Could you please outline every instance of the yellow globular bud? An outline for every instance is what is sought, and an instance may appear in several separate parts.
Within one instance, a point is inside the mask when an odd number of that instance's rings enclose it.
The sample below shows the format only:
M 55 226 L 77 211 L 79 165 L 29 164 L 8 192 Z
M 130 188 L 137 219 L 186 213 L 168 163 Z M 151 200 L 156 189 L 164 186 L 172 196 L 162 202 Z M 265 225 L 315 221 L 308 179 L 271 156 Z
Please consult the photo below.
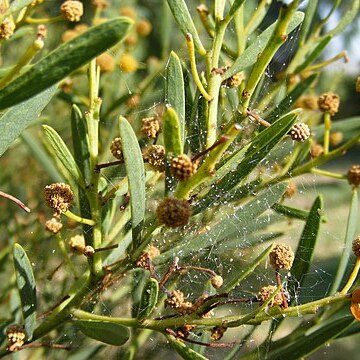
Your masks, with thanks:
M 296 141 L 303 142 L 309 138 L 311 134 L 310 130 L 307 124 L 303 123 L 295 123 L 289 132 L 288 134 L 290 135 L 292 139 Z
M 182 154 L 172 159 L 171 164 L 171 174 L 177 179 L 181 181 L 184 181 L 188 179 L 194 175 L 197 169 L 197 164 L 192 161 L 186 154 Z
M 290 246 L 286 244 L 277 244 L 271 251 L 269 255 L 270 263 L 272 267 L 276 270 L 284 269 L 286 270 L 290 270 L 292 266 L 294 259 L 294 254 Z
M 115 63 L 114 59 L 111 55 L 107 53 L 103 53 L 96 58 L 96 62 L 99 67 L 101 72 L 105 73 L 106 72 L 113 72 L 115 68 Z
M 60 8 L 61 12 L 65 19 L 71 22 L 78 22 L 83 14 L 84 11 L 82 2 L 78 1 L 68 0 L 64 2 L 63 2 Z
M 69 242 L 69 246 L 71 250 L 72 251 L 81 254 L 79 253 L 84 253 L 85 246 L 85 240 L 83 235 L 76 235 L 72 237 L 71 237 Z
M 61 222 L 56 218 L 49 219 L 51 220 L 46 221 L 45 225 L 45 229 L 51 233 L 53 234 L 57 234 L 62 228 L 63 226 Z
M 328 112 L 331 116 L 335 115 L 338 111 L 340 103 L 340 99 L 338 95 L 332 92 L 327 92 L 319 96 L 318 101 L 318 105 L 319 109 L 323 112 Z
M 267 285 L 269 286 L 262 287 L 259 292 L 257 296 L 258 300 L 263 303 L 267 301 L 274 293 L 277 289 L 277 287 L 272 285 Z M 279 291 L 271 301 L 269 304 L 270 307 L 277 306 L 281 306 L 283 303 L 283 298 L 281 292 Z
M 329 137 L 329 141 L 332 146 L 336 146 L 340 144 L 342 142 L 344 137 L 342 132 L 340 131 L 336 131 L 338 132 L 331 132 Z
M 220 288 L 223 284 L 223 280 L 222 276 L 218 275 L 216 275 L 211 278 L 211 285 L 216 289 Z
M 309 95 L 304 95 L 297 100 L 294 105 L 294 108 L 301 108 L 305 110 L 311 110 L 309 111 L 317 110 L 318 108 L 318 104 L 317 102 L 318 98 L 317 96 Z
M 164 172 L 165 170 L 165 148 L 161 145 L 152 145 L 146 149 L 143 155 L 143 157 L 144 161 L 148 163 L 155 171 Z
M 138 37 L 136 33 L 131 33 L 129 34 L 125 37 L 123 42 L 124 42 L 125 45 L 130 47 L 135 45 L 138 41 Z
M 131 54 L 125 53 L 120 57 L 119 63 L 121 70 L 126 73 L 131 73 L 136 72 L 139 66 L 138 62 Z
M 0 25 L 0 39 L 8 40 L 13 34 L 15 30 L 15 25 L 11 18 L 5 18 L 1 24 Z
M 310 150 L 310 154 L 312 158 L 315 158 L 323 154 L 324 153 L 324 149 L 322 145 L 315 143 L 313 145 L 312 143 Z
M 352 246 L 352 250 L 354 255 L 359 258 L 360 256 L 360 234 L 354 241 L 353 239 Z
M 137 15 L 137 11 L 133 7 L 129 6 L 123 6 L 125 7 L 121 7 L 119 13 L 120 11 L 120 15 L 128 17 L 134 19 L 136 19 Z
M 359 187 L 360 185 L 360 165 L 352 165 L 347 174 L 347 176 L 349 184 L 354 185 L 352 186 Z
M 7 343 L 7 347 L 6 349 L 11 352 L 15 352 L 19 350 L 23 346 L 25 342 L 26 334 L 24 329 L 23 326 L 17 324 L 13 324 L 13 325 L 8 326 L 6 330 Z
M 136 25 L 136 31 L 139 36 L 144 37 L 148 36 L 151 32 L 152 31 L 152 27 L 151 23 L 147 20 L 144 19 L 139 21 L 138 22 Z
M 72 201 L 73 201 L 74 197 L 73 193 L 69 185 L 62 183 L 53 183 L 55 184 L 47 185 L 44 189 L 44 195 L 46 203 L 50 208 L 54 209 L 56 214 L 58 215 L 67 211 L 71 205 Z
M 191 215 L 191 206 L 186 200 L 170 197 L 164 199 L 158 206 L 156 212 L 158 220 L 160 224 L 164 224 L 165 226 L 174 228 L 186 225 L 188 222 Z

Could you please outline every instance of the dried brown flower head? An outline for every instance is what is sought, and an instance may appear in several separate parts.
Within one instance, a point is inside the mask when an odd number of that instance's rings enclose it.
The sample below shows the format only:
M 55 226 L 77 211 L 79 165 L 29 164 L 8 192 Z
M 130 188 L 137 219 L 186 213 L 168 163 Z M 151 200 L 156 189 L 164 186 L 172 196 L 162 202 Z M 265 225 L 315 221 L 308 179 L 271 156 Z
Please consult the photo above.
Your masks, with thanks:
M 211 277 L 211 285 L 216 289 L 220 288 L 223 284 L 223 280 L 222 276 L 218 275 Z
M 335 115 L 338 111 L 340 103 L 340 99 L 338 95 L 332 92 L 327 92 L 319 96 L 318 101 L 318 106 L 321 111 L 330 113 L 331 116 Z
M 72 251 L 75 252 L 80 253 L 84 253 L 85 245 L 86 247 L 84 236 L 82 235 L 76 235 L 72 237 L 71 237 L 69 242 L 69 246 Z
M 121 70 L 126 73 L 131 73 L 136 72 L 139 66 L 138 62 L 132 55 L 128 53 L 124 53 L 120 58 L 119 63 Z
M 188 223 L 191 213 L 191 207 L 189 203 L 185 200 L 169 197 L 163 200 L 158 206 L 156 211 L 158 222 L 165 225 L 165 226 L 174 228 L 186 225 Z
M 186 314 L 190 312 L 191 312 L 193 305 L 191 302 L 185 301 L 184 294 L 179 290 L 173 290 L 165 301 L 165 305 L 174 309 L 179 313 L 182 314 Z
M 15 29 L 15 25 L 11 18 L 5 18 L 1 24 L 0 27 L 0 39 L 9 39 L 13 34 Z
M 353 165 L 349 170 L 347 174 L 348 180 L 348 182 L 356 187 L 359 187 L 360 185 L 360 165 Z
M 224 81 L 224 85 L 227 87 L 231 87 L 232 88 L 240 86 L 244 79 L 245 79 L 245 75 L 244 72 L 240 72 L 233 75 L 229 78 Z
M 105 52 L 96 58 L 96 62 L 99 67 L 100 67 L 100 71 L 104 73 L 107 72 L 113 72 L 115 68 L 115 61 L 113 57 L 108 53 Z
M 142 253 L 136 262 L 136 264 L 137 266 L 145 269 L 149 269 L 149 260 L 151 260 L 161 254 L 158 248 L 152 245 L 150 247 Z
M 323 146 L 320 144 L 314 143 L 313 145 L 312 143 L 310 150 L 310 154 L 312 158 L 315 158 L 323 154 L 324 150 Z
M 145 118 L 142 119 L 142 123 L 141 130 L 143 134 L 150 138 L 156 138 L 160 130 L 160 122 L 158 117 L 154 116 L 153 117 L 149 117 Z
M 17 324 L 15 324 L 7 327 L 6 331 L 7 341 L 7 350 L 11 352 L 14 352 L 19 350 L 23 345 L 25 341 L 26 336 L 25 331 L 23 327 Z
M 165 148 L 161 145 L 151 145 L 151 146 L 147 148 L 143 155 L 143 159 L 155 170 L 160 172 L 164 172 L 165 170 Z
M 294 105 L 295 108 L 301 108 L 307 110 L 317 110 L 318 108 L 318 104 L 317 102 L 318 98 L 317 96 L 309 95 L 304 95 L 297 100 Z
M 64 2 L 63 2 L 60 8 L 61 12 L 65 19 L 66 19 L 71 22 L 78 22 L 83 14 L 84 11 L 82 2 L 78 1 L 75 1 L 69 0 Z
M 44 195 L 46 203 L 49 207 L 55 210 L 56 214 L 60 214 L 66 212 L 69 208 L 74 198 L 73 193 L 69 185 L 62 183 L 53 183 L 55 184 L 47 185 L 44 189 Z
M 182 154 L 172 159 L 171 164 L 171 174 L 177 179 L 181 181 L 187 180 L 188 179 L 195 174 L 197 168 L 197 164 L 193 162 L 192 161 L 186 154 Z
M 148 36 L 151 32 L 152 31 L 152 27 L 151 23 L 147 20 L 143 19 L 144 20 L 140 20 L 136 25 L 136 31 L 139 36 L 144 37 Z
M 274 293 L 277 289 L 277 287 L 272 285 L 267 285 L 269 286 L 262 287 L 257 296 L 258 300 L 263 303 L 267 301 Z M 279 291 L 271 301 L 269 305 L 270 307 L 277 306 L 281 306 L 283 303 L 283 298 L 281 292 Z
M 343 133 L 340 131 L 336 131 L 338 132 L 331 132 L 329 138 L 330 143 L 332 146 L 336 146 L 340 144 L 343 140 Z
M 287 188 L 284 194 L 284 197 L 289 198 L 293 197 L 297 192 L 297 186 L 295 182 L 291 181 L 289 181 Z
M 294 259 L 294 254 L 290 246 L 286 244 L 277 244 L 272 250 L 269 255 L 270 263 L 273 268 L 277 270 L 283 269 L 290 270 L 292 266 Z
M 132 95 L 126 102 L 127 107 L 132 108 L 134 108 L 140 104 L 140 102 L 141 98 L 139 94 L 134 94 L 136 95 Z
M 353 239 L 352 246 L 352 250 L 354 254 L 356 257 L 360 257 L 360 234 L 354 241 Z
M 303 123 L 295 123 L 289 132 L 288 134 L 290 135 L 293 140 L 302 142 L 306 140 L 310 137 L 311 133 L 309 128 L 307 124 Z
M 122 150 L 121 139 L 118 137 L 112 141 L 110 148 L 111 152 L 115 158 L 116 158 L 121 161 L 123 161 L 124 160 Z
M 45 225 L 45 229 L 53 234 L 57 234 L 62 228 L 63 226 L 61 222 L 57 218 L 53 217 L 53 218 L 47 221 L 46 221 Z

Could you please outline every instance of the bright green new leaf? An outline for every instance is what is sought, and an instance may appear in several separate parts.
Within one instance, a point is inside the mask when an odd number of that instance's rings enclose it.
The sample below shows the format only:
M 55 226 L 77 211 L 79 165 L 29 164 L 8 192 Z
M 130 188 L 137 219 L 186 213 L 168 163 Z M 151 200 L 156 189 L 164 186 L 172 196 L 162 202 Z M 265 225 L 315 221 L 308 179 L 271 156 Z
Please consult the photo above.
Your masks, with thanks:
M 168 155 L 178 156 L 178 155 L 182 154 L 183 150 L 183 144 L 181 140 L 181 127 L 178 115 L 174 109 L 170 107 L 167 107 L 164 114 L 163 119 L 163 131 L 164 143 L 167 156 Z
M 153 278 L 149 278 L 143 289 L 142 295 L 138 311 L 138 319 L 141 320 L 146 319 L 152 312 L 157 304 L 159 291 L 159 284 L 157 280 Z

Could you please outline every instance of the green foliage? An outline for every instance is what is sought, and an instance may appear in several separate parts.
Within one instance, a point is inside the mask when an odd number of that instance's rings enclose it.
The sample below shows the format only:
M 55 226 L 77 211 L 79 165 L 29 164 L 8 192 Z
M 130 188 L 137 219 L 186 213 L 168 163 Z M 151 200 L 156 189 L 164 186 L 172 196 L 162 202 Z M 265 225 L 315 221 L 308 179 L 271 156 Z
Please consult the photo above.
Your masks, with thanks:
M 24 342 L 2 344 L 0 357 L 24 348 L 36 348 L 34 357 L 49 358 L 86 359 L 94 356 L 125 359 L 181 357 L 185 359 L 204 359 L 223 356 L 222 348 L 233 347 L 225 359 L 265 359 L 303 358 L 335 339 L 360 333 L 360 328 L 349 312 L 350 301 L 354 307 L 357 300 L 350 296 L 360 283 L 356 278 L 360 262 L 351 257 L 352 241 L 358 236 L 358 187 L 347 184 L 348 174 L 331 172 L 326 163 L 342 156 L 360 141 L 359 114 L 335 119 L 327 110 L 318 111 L 318 96 L 333 89 L 321 70 L 345 56 L 343 52 L 328 61 L 323 53 L 337 34 L 341 34 L 359 12 L 360 0 L 347 3 L 335 0 L 325 18 L 320 12 L 324 1 L 308 1 L 305 9 L 295 0 L 275 11 L 271 1 L 252 2 L 245 0 L 202 2 L 195 12 L 195 2 L 180 0 L 130 1 L 133 8 L 110 1 L 106 9 L 93 1 L 93 7 L 86 6 L 80 24 L 70 24 L 46 2 L 18 0 L 3 9 L 1 17 L 0 42 L 4 67 L 0 68 L 0 154 L 3 168 L 0 177 L 1 202 L 12 201 L 21 208 L 12 205 L 2 209 L 0 240 L 1 294 L 1 330 L 15 324 L 26 332 Z M 335 269 L 326 269 L 335 279 L 317 281 L 315 268 L 321 248 L 328 246 L 323 227 L 330 226 L 335 216 L 327 209 L 335 193 L 310 195 L 304 182 L 305 198 L 290 199 L 295 185 L 304 174 L 318 187 L 322 176 L 330 177 L 351 201 L 343 243 L 333 245 L 342 250 Z M 67 183 L 73 192 L 52 193 L 45 203 L 41 188 L 52 181 Z M 69 210 L 59 215 L 44 205 L 69 206 Z M 47 25 L 48 35 L 35 26 L 40 23 Z M 252 334 L 258 329 L 265 334 L 262 340 Z M 73 348 L 69 356 L 62 352 L 70 343 Z M 254 350 L 242 345 L 254 340 Z M 322 145 L 324 149 L 315 155 L 314 147 Z M 329 31 L 329 20 L 339 19 Z M 173 160 L 184 153 L 183 162 Z M 278 248 L 290 252 L 278 255 Z M 294 255 L 288 245 L 297 249 Z

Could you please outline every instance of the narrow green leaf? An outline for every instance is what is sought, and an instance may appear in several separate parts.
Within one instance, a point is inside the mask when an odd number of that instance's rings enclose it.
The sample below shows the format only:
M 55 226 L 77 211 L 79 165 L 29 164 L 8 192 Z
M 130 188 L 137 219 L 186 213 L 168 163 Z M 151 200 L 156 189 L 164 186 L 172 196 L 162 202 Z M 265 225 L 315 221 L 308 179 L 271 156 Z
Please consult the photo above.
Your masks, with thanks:
M 85 183 L 82 174 L 75 161 L 70 151 L 58 133 L 51 127 L 47 125 L 42 126 L 48 144 L 54 152 L 57 157 L 61 163 L 66 169 L 77 184 L 78 184 L 82 187 L 85 187 Z
M 80 321 L 75 321 L 75 323 L 79 328 L 82 333 L 87 336 L 98 341 L 111 345 L 118 346 L 124 345 L 128 340 L 130 336 L 130 332 L 128 328 L 122 325 L 104 321 L 98 321 L 82 320 Z
M 356 237 L 358 227 L 359 223 L 358 210 L 358 204 L 359 202 L 358 197 L 358 193 L 357 189 L 353 189 L 352 193 L 352 197 L 350 207 L 348 218 L 344 244 L 343 251 L 339 263 L 336 274 L 334 279 L 330 291 L 330 295 L 336 292 L 341 284 L 344 277 L 352 250 L 352 242 Z
M 75 160 L 77 165 L 81 171 L 87 184 L 90 178 L 90 163 L 89 161 L 90 157 L 88 145 L 88 135 L 85 123 L 85 120 L 80 110 L 77 105 L 73 105 L 71 113 L 71 120 L 72 138 L 74 153 Z
M 42 111 L 51 99 L 55 92 L 55 87 L 52 87 L 33 98 L 15 106 L 4 113 L 0 118 L 0 126 L 1 130 L 0 135 L 0 157 L 10 145 L 33 120 L 37 119 Z
M 314 252 L 316 241 L 318 237 L 323 209 L 323 204 L 322 197 L 318 196 L 315 200 L 310 211 L 309 215 L 304 228 L 297 248 L 293 265 L 291 271 L 292 274 L 296 279 L 300 287 L 303 282 L 309 270 L 312 260 Z
M 196 352 L 188 347 L 181 341 L 177 339 L 173 336 L 171 335 L 167 335 L 166 337 L 170 344 L 173 348 L 183 359 L 188 360 L 209 360 L 206 357 Z
M 276 26 L 276 22 L 275 22 L 257 37 L 251 45 L 237 58 L 232 66 L 225 72 L 224 77 L 226 79 L 239 72 L 256 63 L 259 55 L 264 49 L 268 42 Z M 287 34 L 294 30 L 303 20 L 304 16 L 304 12 L 296 12 L 290 21 L 287 31 Z
M 339 335 L 355 322 L 353 316 L 344 316 L 335 320 L 328 322 L 315 331 L 311 329 L 306 333 L 297 338 L 292 338 L 283 346 L 273 351 L 266 351 L 266 360 L 291 359 L 300 359 L 327 344 L 332 339 Z M 258 352 L 256 356 L 259 356 Z
M 221 291 L 224 293 L 228 293 L 234 289 L 237 286 L 246 278 L 251 274 L 254 272 L 254 271 L 260 264 L 264 259 L 266 259 L 272 249 L 273 245 L 272 245 L 268 247 L 259 255 L 259 256 L 252 261 L 250 263 L 248 266 L 235 274 L 231 274 L 230 276 L 231 278 L 221 287 Z
M 127 174 L 130 194 L 131 214 L 131 223 L 133 234 L 133 241 L 137 246 L 140 239 L 140 235 L 145 213 L 145 173 L 141 150 L 138 143 L 136 136 L 128 120 L 120 116 L 119 121 L 119 127 L 126 171 Z
M 272 209 L 278 213 L 286 216 L 290 218 L 293 218 L 303 220 L 307 220 L 309 215 L 309 212 L 299 209 L 287 206 L 279 203 L 275 203 L 272 207 Z
M 235 0 L 232 5 L 227 16 L 232 17 L 235 13 L 245 1 L 246 0 Z
M 172 51 L 168 60 L 166 68 L 165 96 L 165 101 L 168 106 L 174 109 L 178 116 L 180 129 L 181 139 L 182 143 L 184 143 L 185 137 L 185 94 L 183 74 L 181 63 L 179 58 L 176 53 Z
M 354 0 L 350 2 L 347 2 L 348 8 L 344 10 L 340 17 L 339 16 L 340 20 L 335 27 L 327 33 L 326 32 L 325 36 L 330 35 L 330 36 L 334 36 L 342 32 L 355 18 L 358 14 L 360 5 L 360 0 Z
M 62 182 L 65 181 L 54 165 L 51 157 L 47 153 L 42 145 L 38 141 L 33 135 L 25 131 L 21 134 L 21 138 L 23 142 L 29 149 L 34 157 L 39 163 L 45 171 L 54 182 Z
M 299 37 L 300 44 L 305 42 L 306 39 L 310 30 L 311 25 L 313 21 L 314 16 L 315 16 L 318 3 L 318 0 L 313 0 L 308 2 L 305 13 L 305 17 L 302 25 L 300 30 Z
M 237 209 L 233 213 L 229 214 L 212 227 L 207 233 L 199 235 L 199 234 L 192 235 L 189 239 L 183 238 L 180 244 L 163 253 L 154 260 L 155 263 L 160 264 L 168 261 L 175 256 L 187 257 L 186 256 L 206 249 L 229 239 L 235 234 L 239 234 L 239 231 L 244 237 L 248 234 L 247 230 L 249 226 L 255 222 L 258 217 L 272 206 L 276 202 L 281 198 L 286 189 L 287 184 L 281 183 L 263 190 L 255 197 L 250 201 Z M 239 247 L 242 245 L 239 242 Z
M 177 114 L 175 110 L 171 107 L 167 107 L 164 114 L 163 119 L 163 133 L 165 150 L 167 155 L 177 156 L 183 153 L 183 145 L 181 139 L 181 127 L 179 119 Z
M 154 309 L 156 305 L 158 300 L 159 288 L 159 284 L 157 280 L 153 278 L 149 278 L 143 289 L 143 290 L 137 317 L 140 321 L 141 320 L 148 318 Z
M 332 36 L 327 36 L 318 43 L 315 48 L 306 58 L 304 62 L 295 69 L 294 73 L 297 74 L 301 72 L 307 67 L 313 63 L 321 54 L 332 39 Z
M 296 101 L 314 82 L 318 76 L 318 74 L 313 74 L 308 77 L 303 81 L 296 85 L 294 89 L 289 93 L 285 97 L 275 108 L 270 114 L 266 116 L 267 121 L 271 123 L 280 116 L 289 111 L 293 106 Z
M 27 334 L 27 339 L 31 340 L 36 323 L 36 309 L 37 305 L 36 296 L 36 286 L 35 279 L 32 268 L 31 264 L 23 248 L 18 244 L 14 244 L 13 254 L 16 277 L 17 287 L 19 291 L 21 302 L 24 321 L 26 334 Z
M 132 23 L 129 18 L 120 17 L 91 28 L 86 32 L 63 44 L 49 54 L 2 89 L 0 91 L 0 110 L 9 107 L 23 101 L 52 86 L 78 68 L 84 65 L 94 58 L 110 48 L 123 39 Z
M 167 0 L 168 4 L 177 23 L 180 29 L 185 36 L 189 32 L 194 40 L 195 49 L 202 55 L 206 55 L 206 50 L 202 44 L 199 36 L 188 9 L 185 0 Z

